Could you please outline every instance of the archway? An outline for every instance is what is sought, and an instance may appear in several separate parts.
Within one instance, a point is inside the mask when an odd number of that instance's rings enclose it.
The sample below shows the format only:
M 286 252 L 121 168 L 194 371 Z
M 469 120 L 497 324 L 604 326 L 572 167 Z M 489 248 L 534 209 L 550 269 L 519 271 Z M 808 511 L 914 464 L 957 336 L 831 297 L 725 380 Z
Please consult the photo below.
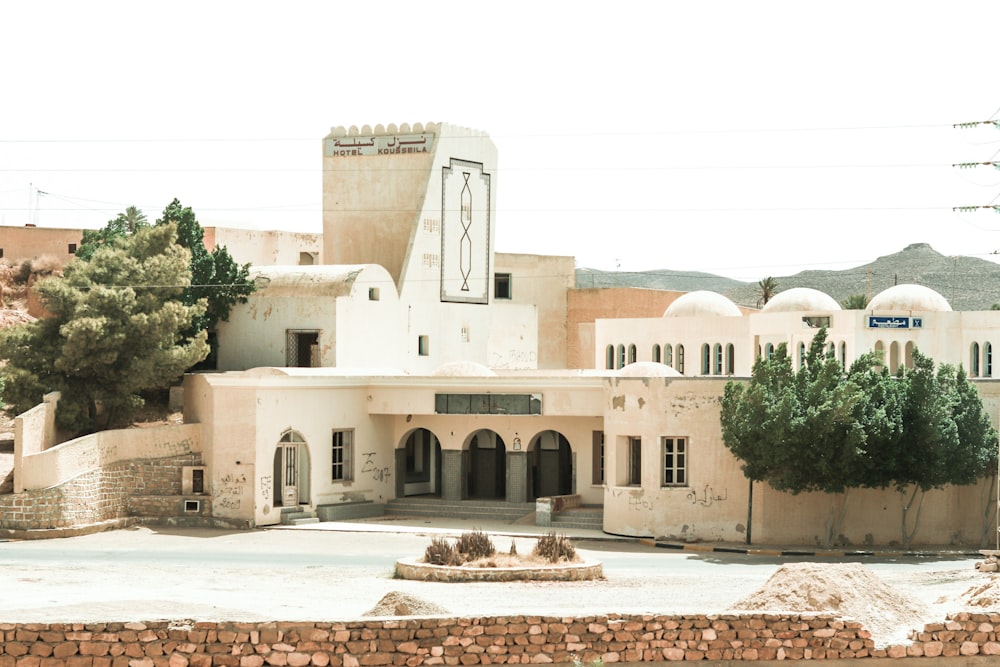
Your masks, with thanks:
M 554 430 L 540 432 L 532 441 L 529 450 L 530 469 L 529 476 L 531 485 L 532 499 L 556 495 L 567 495 L 573 493 L 572 449 L 566 437 Z
M 418 428 L 410 433 L 405 439 L 400 449 L 398 477 L 403 482 L 402 495 L 406 496 L 425 495 L 439 495 L 441 490 L 441 447 L 438 439 L 433 432 L 423 428 Z
M 276 446 L 273 462 L 273 507 L 296 507 L 302 503 L 309 503 L 309 455 L 307 443 L 298 431 L 290 430 L 283 433 Z
M 496 432 L 486 429 L 482 429 L 473 433 L 466 442 L 469 454 L 468 479 L 468 497 L 482 499 L 506 499 L 506 452 L 503 440 Z

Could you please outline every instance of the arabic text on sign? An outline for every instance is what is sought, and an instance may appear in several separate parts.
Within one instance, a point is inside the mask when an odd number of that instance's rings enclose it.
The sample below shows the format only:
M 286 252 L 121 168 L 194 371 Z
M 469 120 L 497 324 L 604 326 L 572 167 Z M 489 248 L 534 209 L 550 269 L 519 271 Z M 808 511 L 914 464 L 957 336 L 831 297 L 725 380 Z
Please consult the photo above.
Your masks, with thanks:
M 361 136 L 334 138 L 329 138 L 324 141 L 324 156 L 329 157 L 371 156 L 380 155 L 427 153 L 432 145 L 433 135 L 425 134 L 416 135 L 395 135 Z

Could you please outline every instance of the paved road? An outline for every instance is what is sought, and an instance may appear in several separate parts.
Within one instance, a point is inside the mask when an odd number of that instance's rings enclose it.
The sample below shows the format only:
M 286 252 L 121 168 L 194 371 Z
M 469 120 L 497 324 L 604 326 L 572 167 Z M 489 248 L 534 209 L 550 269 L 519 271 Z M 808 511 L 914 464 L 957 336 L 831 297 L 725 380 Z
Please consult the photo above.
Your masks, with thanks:
M 445 584 L 392 579 L 394 560 L 423 554 L 430 530 L 400 533 L 385 525 L 376 532 L 356 532 L 348 526 L 315 530 L 279 529 L 240 532 L 138 528 L 63 539 L 0 543 L 0 621 L 49 622 L 179 619 L 230 620 L 334 620 L 360 617 L 390 591 L 408 592 L 457 614 L 565 614 L 621 612 L 720 613 L 759 588 L 782 562 L 809 560 L 712 553 L 673 552 L 632 541 L 576 540 L 577 548 L 586 559 L 603 562 L 606 580 L 589 582 Z M 862 560 L 892 586 L 940 607 L 938 611 L 958 610 L 953 600 L 979 578 L 970 559 L 867 559 Z M 531 550 L 533 537 L 494 536 L 498 550 L 506 551 L 514 539 L 521 554 Z

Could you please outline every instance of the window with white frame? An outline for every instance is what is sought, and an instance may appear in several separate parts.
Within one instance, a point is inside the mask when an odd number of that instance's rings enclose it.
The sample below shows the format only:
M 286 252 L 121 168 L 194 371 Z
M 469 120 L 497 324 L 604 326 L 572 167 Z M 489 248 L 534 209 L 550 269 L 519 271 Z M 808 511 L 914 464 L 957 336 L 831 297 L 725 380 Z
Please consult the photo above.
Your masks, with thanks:
M 669 366 L 673 366 L 673 349 L 670 343 L 664 345 L 664 363 Z
M 652 361 L 657 363 L 661 362 L 661 349 L 659 344 L 653 344 L 652 349 Z
M 626 484 L 632 486 L 641 486 L 642 459 L 642 443 L 640 437 L 632 436 L 627 437 L 627 471 Z
M 714 363 L 713 366 L 713 374 L 717 375 L 721 375 L 723 371 L 723 349 L 720 343 L 715 343 L 713 350 Z
M 687 451 L 686 447 L 687 437 L 662 437 L 661 443 L 663 467 L 662 472 L 662 486 L 684 486 L 688 485 L 687 476 Z
M 352 479 L 352 471 L 351 467 L 353 442 L 353 430 L 334 430 L 332 434 L 331 460 L 332 462 L 332 481 L 348 481 Z
M 701 350 L 701 375 L 707 375 L 710 373 L 711 357 L 710 347 L 707 343 L 703 343 Z
M 685 370 L 685 351 L 683 345 L 677 345 L 677 365 L 676 369 L 679 373 L 684 374 Z
M 603 431 L 594 431 L 592 434 L 592 485 L 603 485 L 605 481 L 604 435 Z

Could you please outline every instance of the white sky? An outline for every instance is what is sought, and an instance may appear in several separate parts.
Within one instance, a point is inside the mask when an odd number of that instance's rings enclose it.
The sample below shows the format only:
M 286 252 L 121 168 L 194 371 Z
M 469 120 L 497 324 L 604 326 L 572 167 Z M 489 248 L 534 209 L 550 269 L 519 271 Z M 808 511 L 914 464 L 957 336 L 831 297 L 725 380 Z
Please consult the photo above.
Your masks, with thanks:
M 952 206 L 1000 204 L 1000 171 L 989 166 L 959 171 L 952 163 L 1000 159 L 1000 128 L 955 129 L 953 123 L 1000 119 L 997 49 L 1000 3 L 995 0 L 792 2 L 412 2 L 134 2 L 14 0 L 0 4 L 0 224 L 98 228 L 130 204 L 141 207 L 153 221 L 174 196 L 195 209 L 202 224 L 321 232 L 321 139 L 332 126 L 440 121 L 487 131 L 499 149 L 497 251 L 574 255 L 578 266 L 629 271 L 667 269 L 708 271 L 749 281 L 808 268 L 845 269 L 924 241 L 943 254 L 1000 258 L 1000 214 L 987 210 L 955 214 Z M 29 184 L 47 194 L 31 197 Z

